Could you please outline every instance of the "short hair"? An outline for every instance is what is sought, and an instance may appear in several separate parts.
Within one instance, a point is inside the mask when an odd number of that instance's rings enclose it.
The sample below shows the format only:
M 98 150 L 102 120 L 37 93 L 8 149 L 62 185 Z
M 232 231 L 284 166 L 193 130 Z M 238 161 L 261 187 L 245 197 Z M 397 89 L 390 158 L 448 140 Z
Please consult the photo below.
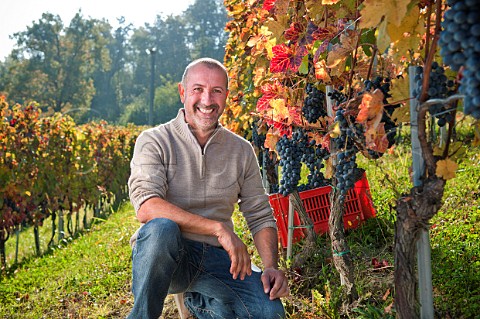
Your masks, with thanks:
M 219 61 L 212 58 L 200 58 L 193 61 L 189 64 L 187 66 L 184 71 L 181 82 L 184 87 L 185 87 L 188 74 L 191 68 L 199 64 L 200 64 L 204 65 L 210 69 L 215 69 L 223 71 L 225 74 L 226 83 L 226 87 L 228 90 L 229 81 L 228 72 L 225 66 L 220 62 Z

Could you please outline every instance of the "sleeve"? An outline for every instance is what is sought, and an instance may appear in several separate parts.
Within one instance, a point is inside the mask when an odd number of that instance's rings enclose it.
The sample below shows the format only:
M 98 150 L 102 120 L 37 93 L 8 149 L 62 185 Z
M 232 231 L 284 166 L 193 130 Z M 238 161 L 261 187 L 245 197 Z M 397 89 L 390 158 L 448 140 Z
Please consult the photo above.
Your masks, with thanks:
M 275 219 L 272 212 L 268 197 L 263 186 L 259 166 L 252 146 L 248 143 L 248 149 L 246 146 L 244 154 L 247 154 L 246 161 L 244 178 L 241 187 L 239 199 L 239 208 L 246 220 L 252 235 L 254 235 L 263 228 L 271 227 L 276 229 L 277 228 Z
M 158 138 L 155 138 L 152 131 L 145 131 L 140 134 L 136 141 L 133 155 L 130 166 L 131 172 L 128 182 L 130 200 L 136 213 L 143 202 L 150 198 L 155 197 L 165 198 L 167 190 L 167 184 L 166 169 L 164 157 L 164 153 Z

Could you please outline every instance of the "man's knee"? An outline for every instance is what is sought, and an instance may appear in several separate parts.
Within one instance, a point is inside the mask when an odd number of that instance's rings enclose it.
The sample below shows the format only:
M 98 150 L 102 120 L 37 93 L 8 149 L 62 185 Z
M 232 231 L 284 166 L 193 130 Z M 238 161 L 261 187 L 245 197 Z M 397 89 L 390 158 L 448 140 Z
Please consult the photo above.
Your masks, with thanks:
M 140 228 L 136 240 L 136 244 L 145 244 L 153 250 L 157 250 L 162 247 L 165 248 L 179 245 L 181 238 L 181 232 L 179 227 L 176 223 L 169 219 L 163 218 L 155 218 L 148 222 Z

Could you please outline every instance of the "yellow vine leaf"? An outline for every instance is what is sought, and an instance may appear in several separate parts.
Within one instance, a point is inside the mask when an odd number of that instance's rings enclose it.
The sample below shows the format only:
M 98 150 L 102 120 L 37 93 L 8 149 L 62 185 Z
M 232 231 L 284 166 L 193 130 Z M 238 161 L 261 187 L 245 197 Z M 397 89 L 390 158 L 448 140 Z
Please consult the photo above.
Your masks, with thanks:
M 273 110 L 273 120 L 280 122 L 289 117 L 289 111 L 286 105 L 286 103 L 284 99 L 271 99 L 269 103 Z
M 376 31 L 377 45 L 380 52 L 384 52 L 390 47 L 392 42 L 389 35 L 388 36 L 387 25 L 387 20 L 383 20 L 378 27 Z
M 403 106 L 396 108 L 392 114 L 391 119 L 396 123 L 406 123 L 410 122 L 410 109 L 408 105 L 403 105 Z
M 324 6 L 320 5 L 319 5 L 317 0 L 306 0 L 305 2 L 305 6 L 308 13 L 308 15 L 311 19 L 316 21 L 320 21 L 323 15 L 325 10 Z
M 337 3 L 341 0 L 322 0 L 322 5 L 332 5 Z
M 284 15 L 286 16 L 280 16 L 276 19 L 278 20 L 270 19 L 264 23 L 264 24 L 272 34 L 272 37 L 277 40 L 278 44 L 284 42 L 283 35 L 285 30 L 288 28 L 289 24 L 288 16 Z
M 388 24 L 387 29 L 387 33 L 394 45 L 394 55 L 401 57 L 407 55 L 411 51 L 416 52 L 420 49 L 419 46 L 422 42 L 421 37 L 423 37 L 426 31 L 425 26 L 423 22 L 424 18 L 421 14 L 420 10 L 418 6 L 413 6 L 402 21 L 401 25 L 397 26 L 392 24 Z
M 388 24 L 388 32 L 392 41 L 395 42 L 399 41 L 406 37 L 419 34 L 423 34 L 425 31 L 425 27 L 420 15 L 420 10 L 418 6 L 413 6 L 403 19 L 400 25 L 396 25 L 391 23 Z M 418 38 L 416 44 L 418 47 Z
M 410 94 L 409 93 L 409 80 L 408 73 L 406 72 L 404 73 L 403 73 L 401 78 L 396 78 L 391 80 L 391 90 L 390 92 L 391 96 L 388 100 L 390 104 L 395 104 L 401 101 L 404 101 L 409 98 Z M 408 100 L 406 102 L 408 106 L 409 105 Z
M 377 152 L 384 153 L 388 150 L 388 141 L 387 136 L 385 132 L 384 123 L 380 123 L 376 128 L 370 127 L 366 130 L 365 135 L 365 141 L 367 148 L 368 148 Z
M 360 28 L 368 28 L 377 27 L 383 19 L 388 23 L 398 26 L 400 25 L 407 12 L 407 8 L 411 0 L 365 0 L 363 3 L 363 7 L 360 12 L 361 16 L 360 24 Z
M 329 133 L 331 138 L 337 138 L 339 135 L 340 137 L 341 131 L 339 122 L 335 122 Z
M 446 160 L 440 160 L 437 162 L 436 171 L 436 175 L 446 180 L 453 179 L 456 175 L 456 173 L 455 173 L 458 168 L 458 164 L 448 158 L 444 159 Z

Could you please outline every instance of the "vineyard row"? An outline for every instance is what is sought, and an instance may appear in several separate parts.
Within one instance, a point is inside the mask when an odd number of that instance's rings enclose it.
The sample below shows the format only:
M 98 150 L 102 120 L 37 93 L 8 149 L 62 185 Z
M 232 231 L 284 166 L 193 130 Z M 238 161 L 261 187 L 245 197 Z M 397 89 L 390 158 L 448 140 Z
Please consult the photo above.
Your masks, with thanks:
M 94 207 L 103 200 L 119 200 L 126 197 L 126 183 L 129 172 L 129 164 L 135 140 L 140 128 L 134 126 L 124 127 L 113 126 L 103 121 L 78 126 L 68 115 L 56 114 L 52 116 L 42 116 L 40 109 L 33 103 L 23 106 L 19 105 L 9 106 L 4 97 L 0 98 L 0 256 L 5 266 L 5 243 L 15 230 L 22 226 L 40 227 L 45 219 L 59 212 L 72 214 L 86 207 Z

